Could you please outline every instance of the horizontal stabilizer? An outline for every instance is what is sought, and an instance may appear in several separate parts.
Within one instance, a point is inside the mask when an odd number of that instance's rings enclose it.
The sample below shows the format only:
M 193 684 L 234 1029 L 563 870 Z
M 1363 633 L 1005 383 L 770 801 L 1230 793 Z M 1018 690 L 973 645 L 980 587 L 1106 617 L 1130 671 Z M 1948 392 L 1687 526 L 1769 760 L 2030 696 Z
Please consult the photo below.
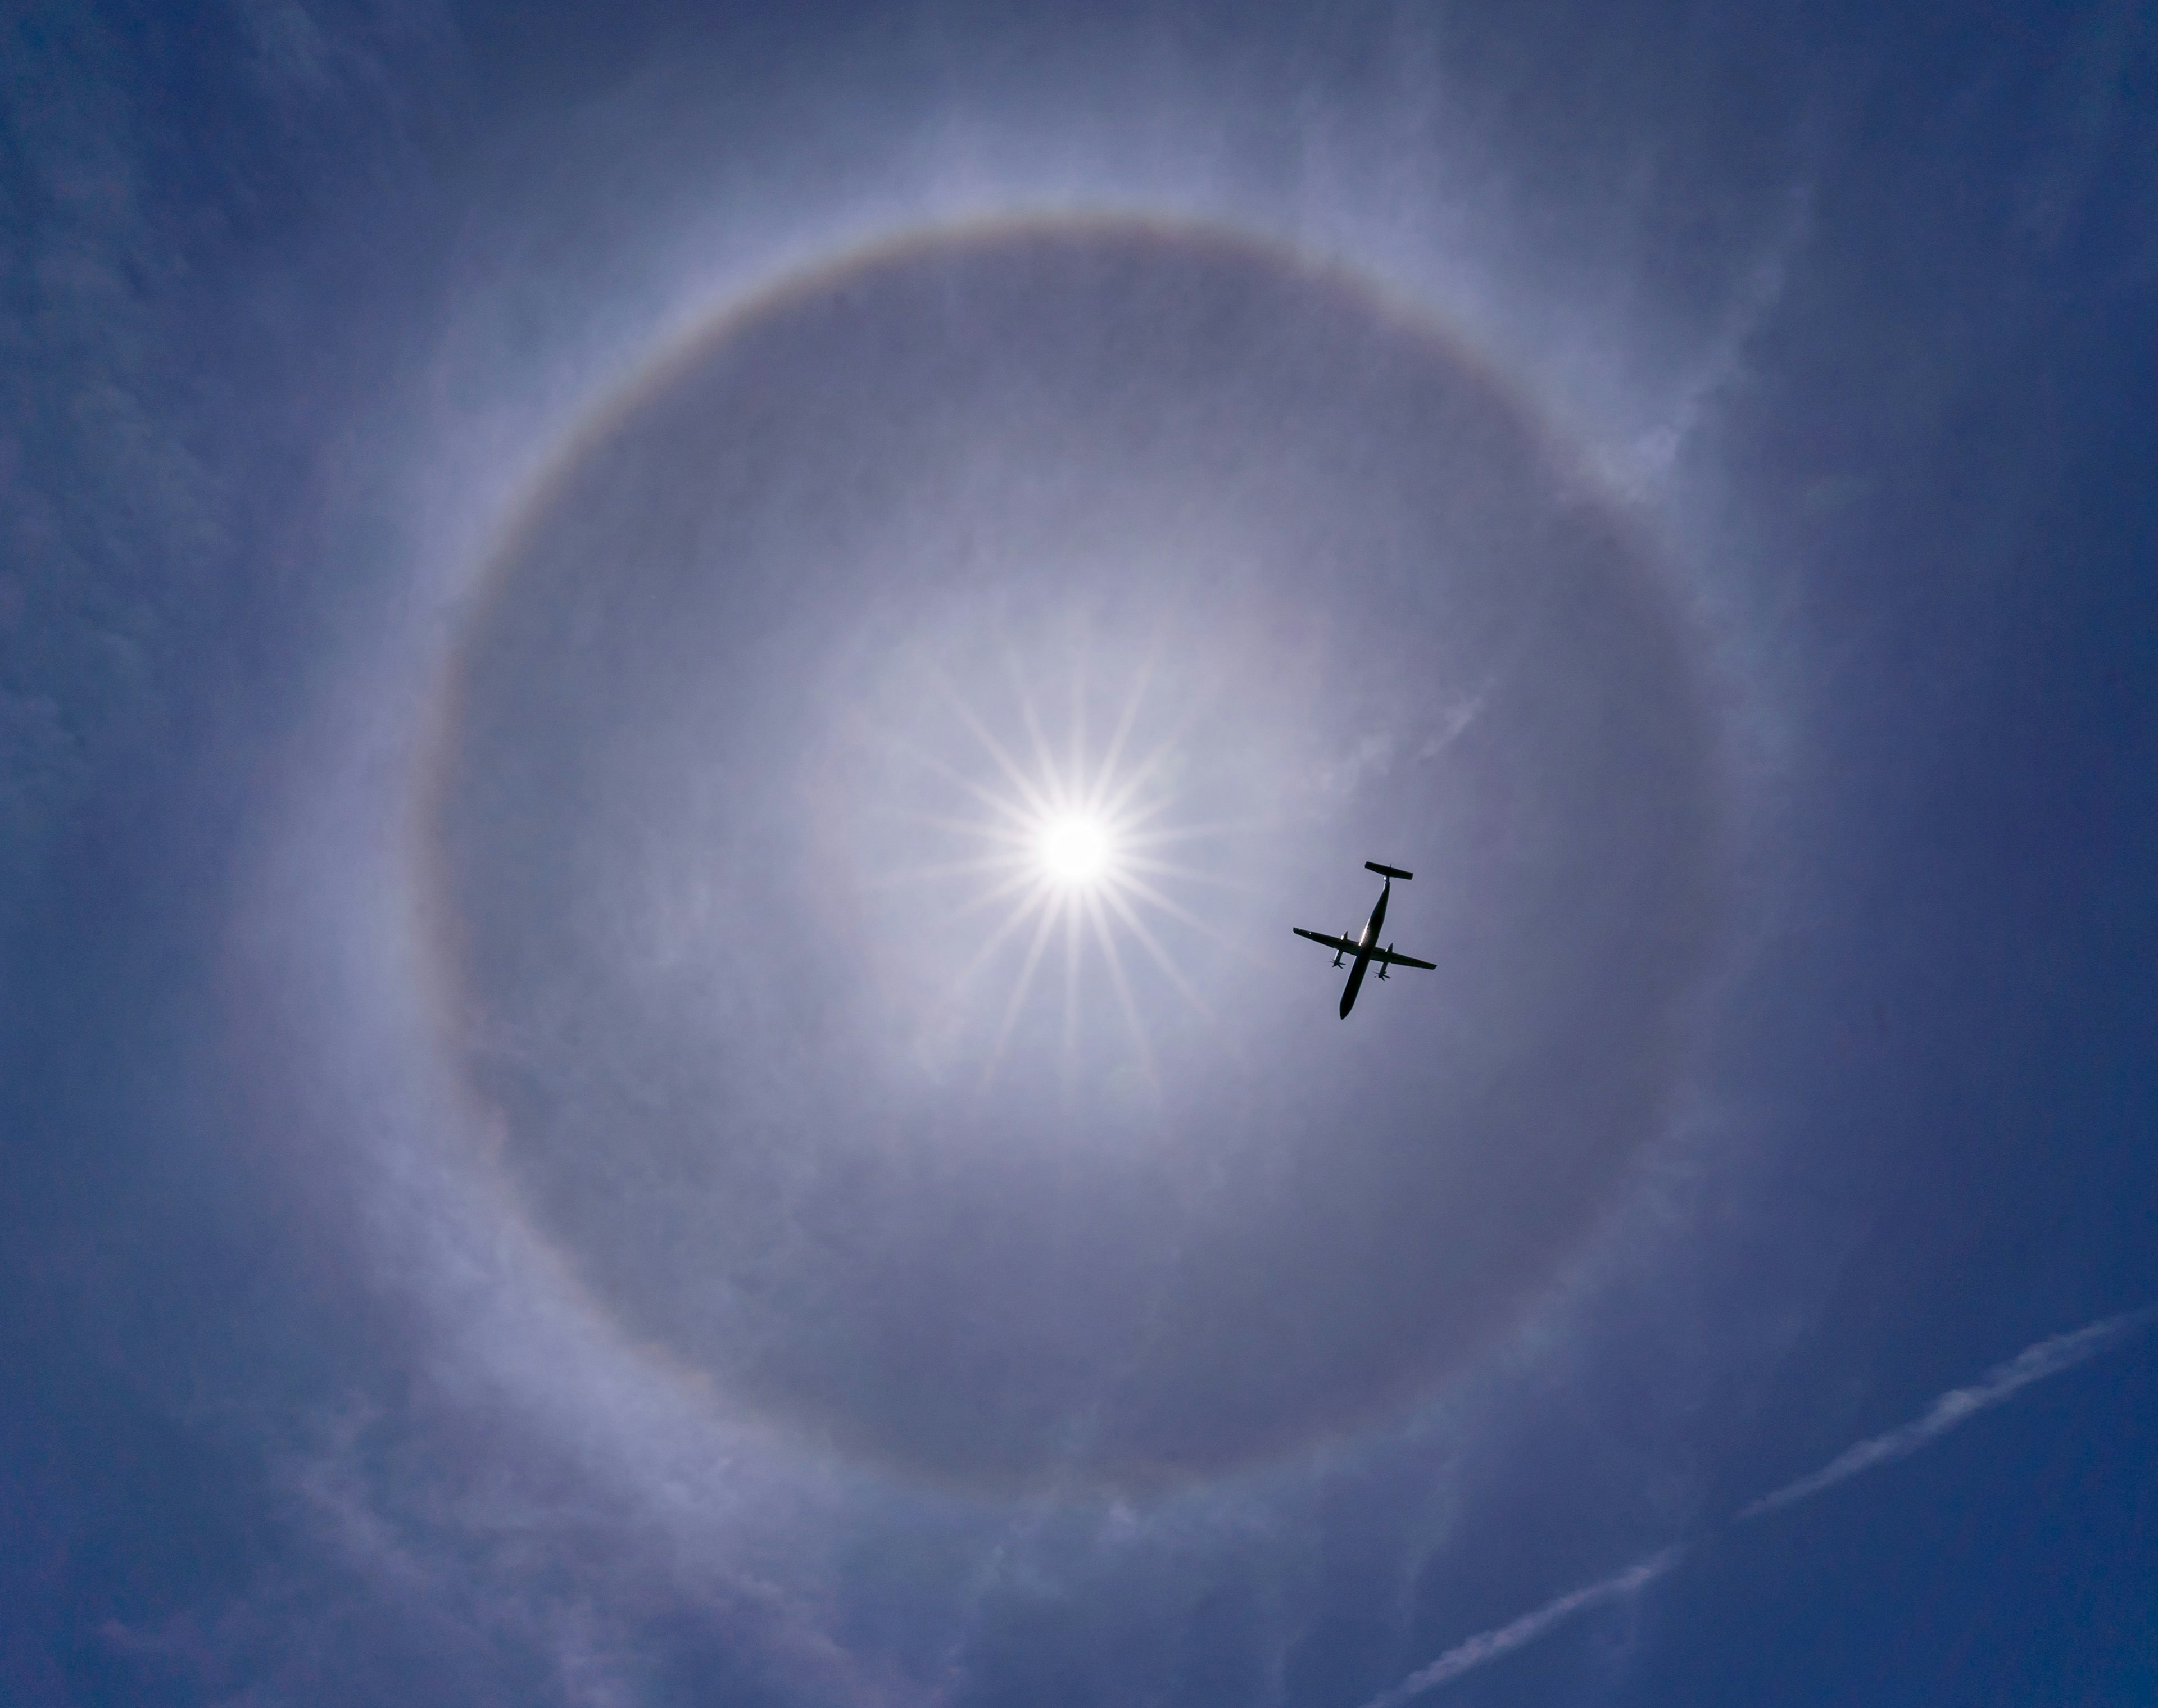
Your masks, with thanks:
M 1376 862 L 1367 861 L 1366 864 L 1367 869 L 1391 880 L 1410 880 L 1413 875 L 1407 871 L 1383 865 Z

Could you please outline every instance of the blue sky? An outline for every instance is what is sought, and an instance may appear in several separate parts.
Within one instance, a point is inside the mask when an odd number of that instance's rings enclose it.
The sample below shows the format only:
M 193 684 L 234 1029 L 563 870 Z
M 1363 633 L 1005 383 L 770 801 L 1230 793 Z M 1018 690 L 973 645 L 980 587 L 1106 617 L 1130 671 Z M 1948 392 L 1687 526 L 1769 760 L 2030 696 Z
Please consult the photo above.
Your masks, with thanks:
M 2158 1003 L 2158 18 L 2140 3 L 1975 12 L 1533 7 L 506 8 L 235 3 L 201 8 L 18 6 L 0 24 L 0 1696 L 28 1704 L 2142 1703 L 2158 1690 L 2154 1035 Z M 1402 865 L 1388 934 L 1424 958 L 1335 1019 L 1340 978 L 1288 926 L 1338 931 L 1371 906 L 1366 858 Z M 1041 833 L 1075 813 L 1107 827 L 1108 877 L 1075 889 L 1045 872 Z

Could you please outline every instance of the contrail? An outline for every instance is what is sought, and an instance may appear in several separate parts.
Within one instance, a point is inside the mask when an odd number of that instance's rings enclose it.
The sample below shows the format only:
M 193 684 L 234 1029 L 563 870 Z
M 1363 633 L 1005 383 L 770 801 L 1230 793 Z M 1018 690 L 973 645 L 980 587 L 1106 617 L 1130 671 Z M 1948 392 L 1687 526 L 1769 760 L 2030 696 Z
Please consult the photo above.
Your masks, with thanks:
M 1980 1411 L 2003 1401 L 2024 1387 L 2078 1365 L 2121 1338 L 2150 1324 L 2158 1311 L 2149 1308 L 2109 1318 L 2081 1329 L 2040 1341 L 1987 1373 L 1979 1382 L 1942 1394 L 1922 1416 L 1893 1430 L 1853 1446 L 1821 1468 L 1748 1504 L 1736 1514 L 1737 1522 L 1746 1522 L 1807 1498 L 1875 1467 L 1910 1454 Z
M 1979 1382 L 1940 1395 L 1921 1416 L 1896 1429 L 1855 1445 L 1820 1470 L 1750 1502 L 1734 1515 L 1736 1523 L 1748 1522 L 1806 1499 L 1877 1466 L 1908 1456 L 1983 1410 L 2001 1403 L 2026 1386 L 2072 1369 L 2158 1319 L 2158 1308 L 2145 1308 L 2040 1341 L 1988 1372 Z M 1391 1708 L 1535 1642 L 1580 1612 L 1632 1594 L 1672 1569 L 1683 1556 L 1683 1546 L 1675 1544 L 1598 1582 L 1577 1589 L 1509 1623 L 1470 1637 L 1366 1704 L 1364 1708 Z
M 1674 1544 L 1609 1577 L 1570 1592 L 1505 1625 L 1470 1637 L 1370 1701 L 1365 1708 L 1391 1708 L 1534 1642 L 1575 1614 L 1633 1593 L 1671 1569 L 1681 1556 L 1682 1548 Z

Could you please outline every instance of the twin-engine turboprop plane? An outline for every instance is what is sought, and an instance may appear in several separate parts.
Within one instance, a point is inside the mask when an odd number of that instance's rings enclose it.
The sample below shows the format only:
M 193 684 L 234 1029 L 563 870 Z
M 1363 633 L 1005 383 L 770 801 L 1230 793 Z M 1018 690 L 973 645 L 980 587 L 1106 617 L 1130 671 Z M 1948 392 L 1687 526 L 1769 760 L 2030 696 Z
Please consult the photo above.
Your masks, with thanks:
M 1395 953 L 1391 945 L 1381 948 L 1377 941 L 1386 912 L 1392 880 L 1410 881 L 1412 873 L 1367 861 L 1366 866 L 1385 879 L 1381 892 L 1360 936 L 1355 939 L 1329 936 L 1294 926 L 1295 934 L 1335 949 L 1335 967 L 1342 966 L 1344 955 L 1355 957 L 1340 1003 L 1340 1015 L 1345 1019 L 1354 1004 L 1369 965 L 1375 961 L 1380 964 L 1379 978 L 1386 980 L 1389 966 L 1402 966 L 1436 971 L 1434 963 Z

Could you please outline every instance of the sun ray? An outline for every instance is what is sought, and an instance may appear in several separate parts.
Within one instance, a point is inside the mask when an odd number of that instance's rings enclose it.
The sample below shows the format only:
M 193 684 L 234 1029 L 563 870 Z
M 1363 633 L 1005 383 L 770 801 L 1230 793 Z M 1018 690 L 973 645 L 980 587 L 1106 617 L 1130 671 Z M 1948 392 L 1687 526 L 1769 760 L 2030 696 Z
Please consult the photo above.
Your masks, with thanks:
M 1050 900 L 1051 892 L 1034 872 L 1024 870 L 981 895 L 947 910 L 938 916 L 937 923 L 947 929 L 994 906 L 1020 891 L 1027 892 L 1017 906 L 1025 910 Z
M 966 775 L 963 771 L 889 731 L 877 730 L 872 732 L 879 745 L 885 746 L 967 792 L 997 814 L 1021 824 L 1026 822 L 1030 810 L 1025 804 L 1015 802 Z
M 1038 890 L 1014 907 L 997 929 L 981 942 L 954 980 L 955 987 L 963 988 L 973 980 L 995 951 L 1030 917 L 1037 907 L 1045 907 L 1047 897 Z
M 1178 991 L 1201 1018 L 1211 1023 L 1215 1019 L 1211 1009 L 1198 994 L 1175 962 L 1123 895 L 1114 889 L 1102 892 L 1110 906 L 1114 908 L 1129 929 Z
M 1169 756 L 1165 748 L 1156 750 L 1122 781 L 1118 787 L 1099 808 L 1101 812 L 1136 828 L 1169 810 L 1172 803 L 1159 792 L 1152 800 L 1135 800 L 1142 790 L 1154 783 Z
M 1170 829 L 1138 833 L 1134 827 L 1139 820 L 1127 819 L 1119 834 L 1120 844 L 1130 849 L 1197 840 L 1231 834 L 1242 834 L 1267 828 L 1275 821 L 1257 817 L 1192 825 L 1180 825 Z M 1154 816 L 1151 809 L 1145 816 Z
M 1064 908 L 1065 997 L 1061 1071 L 1062 1087 L 1066 1102 L 1069 1104 L 1076 1079 L 1078 1052 L 1078 1005 L 1080 972 L 1081 908 L 1068 899 Z
M 1068 795 L 1040 723 L 1033 695 L 1027 685 L 1024 669 L 1015 652 L 1006 652 L 1006 668 L 1011 677 L 1024 726 L 1027 732 L 1040 770 L 1045 792 L 1052 802 L 1061 802 Z
M 1192 929 L 1200 932 L 1252 965 L 1261 964 L 1259 958 L 1246 943 L 1224 932 L 1144 881 L 1127 873 L 1123 878 L 1121 888 Z
M 955 689 L 939 676 L 937 684 L 957 714 L 1020 793 L 1026 805 L 1038 813 L 1053 810 L 1053 802 L 1046 799 Z
M 1159 1089 L 1149 1043 L 1123 966 L 1122 957 L 1108 925 L 1106 911 L 1098 895 L 1087 897 L 1088 914 L 1105 960 L 1144 1074 L 1151 1087 Z
M 1082 801 L 1091 795 L 1085 763 L 1087 704 L 1087 638 L 1082 632 L 1077 658 L 1071 673 L 1071 703 L 1070 715 L 1070 751 L 1066 760 L 1072 790 Z
M 1109 814 L 1126 816 L 1128 802 L 1143 785 L 1181 745 L 1195 713 L 1188 710 L 1172 724 L 1138 763 L 1132 767 L 1120 790 L 1103 802 L 1102 810 Z
M 986 1088 L 994 1077 L 1004 1049 L 1030 988 L 1045 947 L 1060 910 L 1053 901 L 1043 907 L 1041 920 L 1030 944 L 983 1071 L 983 1085 Z
M 1004 872 L 1025 864 L 1023 854 L 1002 854 L 972 859 L 933 863 L 916 867 L 904 868 L 864 880 L 865 888 L 875 890 L 903 888 L 953 877 L 973 875 L 985 872 Z
M 958 818 L 947 814 L 893 808 L 884 815 L 906 823 L 961 833 L 984 841 L 996 843 L 1017 850 L 1030 847 L 1033 839 L 1035 828 L 1030 823 L 1006 825 Z
M 1118 722 L 1093 780 L 1085 787 L 1089 808 L 1100 813 L 1114 811 L 1105 795 L 1122 760 L 1123 748 L 1135 724 L 1160 655 L 1161 647 L 1158 642 L 1149 652 L 1139 668 L 1129 697 Z
M 1217 888 L 1251 894 L 1260 894 L 1264 887 L 1249 880 L 1175 863 L 1164 861 L 1128 853 L 1119 854 L 1118 864 L 1122 871 L 1147 873 L 1159 877 L 1180 879 Z

